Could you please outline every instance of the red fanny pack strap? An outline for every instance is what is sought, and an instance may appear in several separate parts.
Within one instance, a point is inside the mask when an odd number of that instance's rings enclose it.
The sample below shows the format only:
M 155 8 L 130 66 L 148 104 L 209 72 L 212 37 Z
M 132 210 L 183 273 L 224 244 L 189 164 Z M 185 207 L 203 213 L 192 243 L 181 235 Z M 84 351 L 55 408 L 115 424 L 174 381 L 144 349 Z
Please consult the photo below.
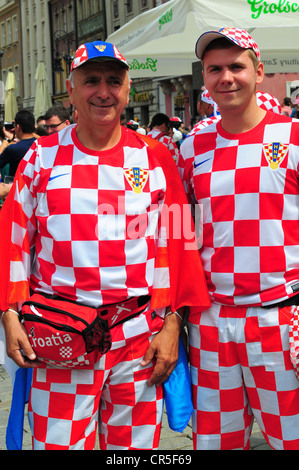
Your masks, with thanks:
M 112 305 L 104 306 L 98 309 L 99 314 L 103 319 L 107 320 L 110 328 L 112 328 L 136 316 L 141 313 L 145 309 L 147 305 L 150 300 L 150 296 L 144 296 L 136 298 L 128 299 L 124 301 L 117 304 Z

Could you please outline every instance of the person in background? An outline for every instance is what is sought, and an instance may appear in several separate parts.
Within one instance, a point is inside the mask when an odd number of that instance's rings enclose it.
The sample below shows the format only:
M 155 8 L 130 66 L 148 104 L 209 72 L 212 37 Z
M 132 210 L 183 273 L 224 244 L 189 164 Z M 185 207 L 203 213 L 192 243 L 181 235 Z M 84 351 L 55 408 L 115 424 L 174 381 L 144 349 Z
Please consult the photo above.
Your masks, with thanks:
M 137 131 L 137 130 L 139 127 L 139 123 L 134 120 L 130 120 L 126 123 L 126 127 L 132 130 Z
M 173 157 L 174 161 L 177 161 L 179 152 L 176 143 L 173 139 L 171 135 L 171 129 L 170 118 L 166 114 L 162 113 L 158 113 L 152 117 L 150 127 L 150 131 L 146 134 L 150 137 L 164 144 L 168 149 Z
M 174 116 L 170 118 L 170 123 L 173 130 L 173 136 L 174 142 L 175 140 L 179 149 L 180 147 L 180 146 L 183 141 L 186 137 L 187 135 L 185 131 L 185 128 L 182 121 L 179 117 L 175 116 Z
M 45 115 L 45 127 L 49 135 L 55 133 L 59 132 L 61 130 L 70 125 L 70 118 L 69 113 L 67 109 L 63 107 L 54 106 L 47 110 L 47 111 Z
M 203 128 L 208 126 L 213 123 L 217 121 L 221 118 L 218 107 L 210 95 L 206 88 L 201 94 L 198 100 L 197 104 L 197 108 L 198 112 L 202 117 L 202 118 L 198 123 L 194 125 L 193 129 L 189 132 L 188 137 L 193 135 Z
M 14 176 L 17 170 L 19 163 L 22 159 L 36 138 L 35 133 L 35 119 L 33 114 L 29 111 L 24 109 L 19 111 L 15 116 L 14 125 L 14 132 L 9 131 L 12 138 L 6 137 L 2 144 L 6 145 L 6 147 L 0 155 L 0 169 L 9 163 L 9 172 L 10 176 Z M 13 135 L 17 138 L 19 141 L 10 145 L 13 141 Z M 7 132 L 4 127 L 4 134 Z
M 289 97 L 285 97 L 281 105 L 282 113 L 283 114 L 287 116 L 291 116 L 292 110 L 291 103 L 291 99 Z
M 45 126 L 46 122 L 45 121 L 45 117 L 46 116 L 42 115 L 38 117 L 36 121 L 37 126 Z

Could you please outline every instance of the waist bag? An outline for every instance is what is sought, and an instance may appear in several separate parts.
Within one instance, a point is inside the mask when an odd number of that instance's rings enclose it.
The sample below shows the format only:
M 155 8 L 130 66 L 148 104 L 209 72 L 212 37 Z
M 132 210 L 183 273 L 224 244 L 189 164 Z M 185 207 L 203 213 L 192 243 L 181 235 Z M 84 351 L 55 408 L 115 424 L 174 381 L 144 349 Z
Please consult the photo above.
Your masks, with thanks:
M 111 347 L 111 334 L 110 329 L 139 314 L 145 309 L 150 297 L 146 296 L 127 300 L 119 304 L 106 305 L 98 309 L 82 305 L 52 296 L 46 297 L 40 294 L 33 294 L 28 301 L 24 302 L 21 313 L 21 320 L 27 332 L 31 346 L 40 361 L 56 366 L 78 368 L 90 366 L 99 360 L 101 356 L 109 351 Z

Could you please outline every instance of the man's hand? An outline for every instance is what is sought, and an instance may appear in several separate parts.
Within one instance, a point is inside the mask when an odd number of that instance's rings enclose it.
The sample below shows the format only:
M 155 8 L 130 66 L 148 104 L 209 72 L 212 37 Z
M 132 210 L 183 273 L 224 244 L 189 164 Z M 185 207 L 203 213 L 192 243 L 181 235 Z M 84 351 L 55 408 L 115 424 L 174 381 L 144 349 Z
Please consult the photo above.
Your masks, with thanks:
M 0 200 L 6 197 L 8 194 L 12 186 L 12 184 L 10 184 L 0 183 Z
M 6 343 L 7 355 L 20 367 L 24 368 L 28 368 L 37 367 L 39 363 L 33 350 L 31 346 L 28 338 L 27 333 L 24 327 L 20 322 L 17 315 L 13 312 L 9 311 L 6 311 L 2 318 L 3 325 L 5 330 L 6 338 Z
M 3 126 L 3 131 L 5 138 L 6 138 L 12 141 L 15 137 L 15 131 L 13 130 L 8 130 L 4 127 Z
M 157 386 L 161 385 L 170 376 L 176 365 L 178 358 L 179 342 L 179 338 L 181 326 L 181 320 L 176 314 L 171 314 L 166 317 L 163 327 L 159 333 L 153 339 L 145 354 L 141 363 L 142 366 L 147 366 L 154 358 L 156 362 L 153 373 L 148 382 L 150 386 L 155 384 Z

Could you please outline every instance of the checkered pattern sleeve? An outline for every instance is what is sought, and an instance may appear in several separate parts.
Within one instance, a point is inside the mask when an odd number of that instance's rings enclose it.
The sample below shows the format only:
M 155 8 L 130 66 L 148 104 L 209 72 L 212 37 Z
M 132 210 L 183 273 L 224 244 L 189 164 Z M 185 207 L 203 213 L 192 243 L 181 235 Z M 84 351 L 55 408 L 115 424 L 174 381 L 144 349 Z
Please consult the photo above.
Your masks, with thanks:
M 251 131 L 237 135 L 227 134 L 222 128 L 220 123 L 210 125 L 194 136 L 187 138 L 181 147 L 181 153 L 185 160 L 184 178 L 188 187 L 192 189 L 197 202 L 202 207 L 203 241 L 201 256 L 211 298 L 220 303 L 230 305 L 266 305 L 286 298 L 296 293 L 299 289 L 298 241 L 299 237 L 299 195 L 298 176 L 299 154 L 299 122 L 268 111 L 263 121 Z
M 153 139 L 157 140 L 167 147 L 170 153 L 174 160 L 175 161 L 177 162 L 179 154 L 179 151 L 177 146 L 174 140 L 169 136 L 162 133 L 158 128 L 153 128 L 148 134 L 148 136 L 152 137 Z
M 177 161 L 179 150 L 178 152 L 178 148 L 176 144 L 172 138 L 168 136 L 163 136 L 160 140 L 160 142 L 164 144 L 167 147 L 171 154 L 174 160 Z
M 35 253 L 35 245 L 36 223 L 35 211 L 37 206 L 36 189 L 37 182 L 43 177 L 43 172 L 40 173 L 40 169 L 37 162 L 38 146 L 35 142 L 20 163 L 18 170 L 15 177 L 15 181 L 2 209 L 0 215 L 3 228 L 3 242 L 0 249 L 0 259 L 3 276 L 3 282 L 1 282 L 0 295 L 0 303 L 3 310 L 7 308 L 9 303 L 20 302 L 24 301 L 29 295 L 29 285 L 31 266 Z M 26 168 L 25 172 L 22 171 Z
M 211 116 L 213 117 L 203 119 L 196 124 L 195 125 L 192 130 L 188 133 L 188 136 L 191 136 L 208 126 L 221 119 L 221 116 L 219 115 L 215 116 Z

